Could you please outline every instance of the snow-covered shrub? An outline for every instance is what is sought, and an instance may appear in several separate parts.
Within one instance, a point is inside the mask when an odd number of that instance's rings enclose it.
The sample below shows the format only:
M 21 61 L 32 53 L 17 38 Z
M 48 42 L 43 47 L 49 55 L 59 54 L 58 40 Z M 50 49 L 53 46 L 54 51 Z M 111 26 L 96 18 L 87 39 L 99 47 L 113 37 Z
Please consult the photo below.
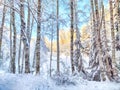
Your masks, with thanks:
M 73 77 L 75 76 L 71 76 L 66 74 L 62 74 L 58 75 L 57 74 L 53 75 L 52 79 L 54 80 L 56 85 L 76 85 L 77 83 L 77 81 L 75 80 L 78 80 Z
M 120 73 L 120 63 L 116 65 L 116 66 Z

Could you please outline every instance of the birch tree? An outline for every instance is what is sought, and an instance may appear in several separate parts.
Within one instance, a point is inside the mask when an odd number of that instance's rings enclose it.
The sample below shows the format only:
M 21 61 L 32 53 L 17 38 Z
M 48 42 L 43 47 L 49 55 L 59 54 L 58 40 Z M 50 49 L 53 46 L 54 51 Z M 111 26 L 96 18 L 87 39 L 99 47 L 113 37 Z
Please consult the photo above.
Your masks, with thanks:
M 21 26 L 21 33 L 23 42 L 25 49 L 25 73 L 30 73 L 29 60 L 29 44 L 27 36 L 25 30 L 26 30 L 26 26 L 24 25 L 26 25 L 25 21 L 24 10 L 24 0 L 20 0 L 20 12 Z
M 83 65 L 83 61 L 81 53 L 81 48 L 83 48 L 81 42 L 80 37 L 81 39 L 79 30 L 78 25 L 78 6 L 77 2 L 78 4 L 77 0 L 75 1 L 74 2 L 74 20 L 75 24 L 74 27 L 75 25 L 76 34 L 75 47 L 76 47 L 74 53 L 74 59 L 73 57 L 74 61 L 74 65 L 75 65 L 77 70 L 79 73 L 82 72 L 85 74 L 84 66 Z
M 59 45 L 59 0 L 57 0 L 56 5 L 57 3 L 57 8 L 56 6 L 57 10 L 57 14 L 56 12 L 57 16 L 57 71 L 58 75 L 60 72 L 60 68 L 59 64 L 60 58 Z
M 91 18 L 92 16 L 91 21 L 91 33 L 92 31 L 91 36 L 91 43 L 90 56 L 90 60 L 89 64 L 90 66 L 94 66 L 95 62 L 94 62 L 96 59 L 96 52 L 97 54 L 96 45 L 96 36 L 95 23 L 95 13 L 93 0 L 91 0 L 91 9 L 92 11 Z
M 99 12 L 99 10 L 98 5 L 99 5 L 97 0 L 94 0 L 94 3 L 93 0 L 91 0 L 92 14 L 94 14 L 92 18 L 93 18 L 93 26 L 94 28 L 92 29 L 97 31 L 93 31 L 92 35 L 94 35 L 96 36 L 93 36 L 94 44 L 93 42 L 94 47 L 92 49 L 96 50 L 93 52 L 95 56 L 94 55 L 91 62 L 90 60 L 91 67 L 96 69 L 94 70 L 93 68 L 92 73 L 95 73 L 93 74 L 92 75 L 93 80 L 98 81 L 102 81 L 100 80 L 104 81 L 105 80 L 104 67 L 103 68 L 104 64 L 103 66 L 102 55 L 102 48 L 101 41 L 102 43 L 101 38 L 100 31 L 101 33 L 100 29 L 101 31 L 101 23 L 102 25 L 101 20 L 103 19 L 100 19 Z
M 50 51 L 51 49 L 50 58 L 50 76 L 51 78 L 52 67 L 52 63 L 53 51 L 53 23 L 52 21 L 52 25 L 51 38 L 51 47 Z
M 27 33 L 26 31 L 28 40 L 29 44 L 30 42 L 31 37 L 30 39 L 31 33 L 30 27 L 31 23 L 31 17 L 30 8 L 30 4 L 31 0 L 27 0 L 27 5 L 28 3 L 27 9 L 28 9 L 27 22 Z
M 115 0 L 115 17 L 114 15 L 115 19 L 114 25 L 117 33 L 116 36 L 116 50 L 120 50 L 120 1 L 119 0 Z
M 116 63 L 115 58 L 115 35 L 114 28 L 114 24 L 113 11 L 113 7 L 112 0 L 109 0 L 110 12 L 110 18 L 111 30 L 111 34 L 112 46 L 111 44 L 112 48 L 112 62 L 114 66 L 114 68 Z
M 2 53 L 1 49 L 2 45 L 3 32 L 4 25 L 5 21 L 6 7 L 4 4 L 3 9 L 2 22 L 0 28 L 0 53 Z M 5 1 L 4 2 L 5 4 Z
M 39 74 L 40 72 L 40 45 L 41 31 L 41 0 L 38 0 L 37 13 L 37 21 L 38 19 L 37 26 L 37 34 L 36 47 L 36 51 L 35 49 L 36 55 L 36 74 Z
M 10 60 L 12 60 L 12 9 L 10 7 Z M 11 69 L 11 62 L 10 64 L 10 69 Z M 11 6 L 11 1 L 10 4 Z M 11 70 L 10 70 L 10 71 L 11 71 Z
M 12 15 L 11 13 L 12 17 L 12 22 L 13 36 L 13 47 L 11 48 L 13 48 L 11 62 L 11 72 L 14 73 L 15 73 L 16 67 L 15 63 L 16 64 L 15 62 L 16 58 L 16 32 L 15 19 L 15 13 L 13 9 L 12 10 Z M 12 0 L 12 6 L 14 9 L 14 0 Z
M 70 4 L 71 16 L 71 27 L 70 25 L 71 31 L 71 39 L 70 43 L 71 41 L 70 48 L 70 54 L 71 64 L 71 69 L 73 74 L 75 70 L 74 67 L 73 54 L 73 45 L 74 31 L 74 1 L 72 0 L 70 0 Z

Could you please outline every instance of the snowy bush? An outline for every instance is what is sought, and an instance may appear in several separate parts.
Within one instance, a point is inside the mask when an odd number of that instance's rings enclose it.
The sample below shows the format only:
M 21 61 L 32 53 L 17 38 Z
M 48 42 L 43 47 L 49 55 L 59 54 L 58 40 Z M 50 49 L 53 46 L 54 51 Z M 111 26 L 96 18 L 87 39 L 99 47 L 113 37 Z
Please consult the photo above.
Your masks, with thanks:
M 120 72 L 120 63 L 116 65 Z
M 66 74 L 62 74 L 58 75 L 56 74 L 54 75 L 53 75 L 52 79 L 54 80 L 56 85 L 76 85 L 77 83 L 76 79 L 72 76 L 70 76 Z

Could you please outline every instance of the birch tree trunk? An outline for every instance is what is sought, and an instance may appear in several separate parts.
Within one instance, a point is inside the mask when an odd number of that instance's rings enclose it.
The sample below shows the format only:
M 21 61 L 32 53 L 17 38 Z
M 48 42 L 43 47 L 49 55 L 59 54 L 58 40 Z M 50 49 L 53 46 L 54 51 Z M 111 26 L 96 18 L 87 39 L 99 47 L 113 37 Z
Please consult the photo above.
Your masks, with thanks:
M 12 9 L 10 7 L 10 60 L 12 60 Z M 10 63 L 10 73 L 11 71 L 11 61 Z M 10 4 L 11 6 L 11 1 Z
M 52 67 L 52 63 L 53 51 L 53 21 L 52 23 L 52 27 L 51 40 L 51 47 L 50 60 L 50 76 L 51 78 Z
M 11 72 L 14 73 L 15 73 L 16 69 L 15 65 L 16 53 L 16 32 L 15 19 L 15 13 L 13 9 L 12 11 L 12 20 L 13 34 L 13 53 L 12 51 L 13 55 L 12 53 L 11 66 Z M 14 9 L 14 0 L 12 0 L 12 6 Z
M 35 68 L 36 60 L 36 45 L 35 48 L 33 57 L 32 68 Z
M 104 6 L 102 1 L 102 5 L 101 3 L 102 7 L 103 22 L 102 20 L 103 23 L 102 28 L 103 26 L 102 31 L 102 38 L 101 36 L 102 40 L 102 44 L 103 48 L 102 46 L 103 57 L 103 61 L 105 64 L 104 65 L 106 66 L 104 66 L 106 70 L 105 69 L 106 73 L 106 74 L 109 80 L 111 80 L 112 76 L 111 78 L 111 68 L 112 70 L 111 65 L 112 67 L 111 63 L 112 64 L 110 55 L 109 55 L 108 51 L 107 38 L 106 33 L 107 35 L 106 31 L 106 27 L 105 18 Z
M 120 50 L 120 0 L 118 2 L 118 36 L 119 40 L 118 42 L 119 52 Z
M 23 46 L 22 56 L 22 60 L 20 73 L 23 73 L 24 62 L 26 61 L 24 61 L 25 57 L 25 47 Z
M 79 72 L 83 72 L 84 70 L 83 69 L 83 65 L 81 51 L 81 46 L 82 48 L 80 37 L 80 33 L 78 27 L 78 18 L 77 5 L 78 7 L 77 1 L 74 1 L 74 15 L 75 19 L 74 17 L 75 21 L 74 19 L 75 24 L 76 34 L 75 47 L 76 45 L 75 53 L 73 54 L 75 54 L 74 58 L 75 66 L 77 66 L 77 71 Z
M 25 49 L 25 73 L 30 73 L 29 60 L 29 42 L 27 36 L 25 32 L 26 27 L 25 26 L 26 22 L 25 24 L 24 11 L 24 0 L 20 0 L 21 4 L 20 5 L 20 11 L 21 25 L 21 30 L 22 38 Z
M 92 19 L 93 17 L 93 26 L 92 30 L 93 28 L 92 35 L 93 35 L 92 38 L 92 43 L 93 41 L 92 45 L 94 45 L 90 48 L 92 49 L 91 52 L 90 64 L 91 68 L 92 68 L 94 69 L 90 72 L 92 73 L 91 76 L 93 80 L 98 81 L 104 81 L 106 80 L 104 72 L 104 67 L 102 59 L 102 45 L 101 41 L 102 43 L 101 36 L 101 32 L 102 18 L 104 17 L 101 17 L 101 20 L 99 14 L 98 1 L 96 0 L 94 0 L 94 3 L 93 0 L 91 0 L 92 16 L 93 14 Z
M 114 25 L 113 12 L 113 7 L 112 0 L 109 0 L 110 10 L 110 20 L 111 28 L 111 32 L 112 46 L 112 63 L 114 64 L 112 64 L 115 68 L 116 63 L 115 58 L 115 38 Z
M 97 42 L 98 54 L 98 59 L 100 70 L 100 76 L 101 80 L 105 81 L 103 80 L 105 80 L 104 71 L 103 63 L 102 58 L 102 51 L 101 40 L 100 36 L 101 38 L 100 33 L 100 28 L 98 27 L 102 27 L 99 25 L 101 24 L 100 21 L 99 16 L 98 5 L 98 1 L 96 0 L 94 0 L 95 5 L 95 9 L 96 13 L 95 12 L 96 16 L 96 24 L 97 36 L 98 34 L 97 38 Z
M 118 2 L 118 29 L 119 41 L 119 51 L 120 49 L 120 0 Z
M 96 48 L 96 36 L 95 23 L 95 16 L 94 5 L 93 0 L 91 0 L 91 4 L 92 14 L 91 13 L 92 17 L 91 28 L 92 35 L 91 36 L 91 43 L 90 56 L 90 60 L 89 65 L 93 67 L 94 63 L 95 65 L 96 55 L 96 51 L 97 53 Z
M 1 52 L 2 43 L 3 31 L 5 20 L 6 8 L 4 4 L 3 9 L 2 21 L 0 29 L 0 54 L 2 51 Z M 5 4 L 5 1 L 4 2 Z
M 29 44 L 30 42 L 30 24 L 31 20 L 30 9 L 30 0 L 27 0 L 28 5 L 27 9 L 28 7 L 28 11 L 27 22 L 27 33 L 26 31 L 28 40 Z
M 36 53 L 36 74 L 39 74 L 40 72 L 40 46 L 41 32 L 41 0 L 38 0 L 37 13 L 37 21 L 38 19 L 37 26 L 37 34 L 36 47 L 36 51 L 35 49 Z
M 61 73 L 60 72 L 60 68 L 59 63 L 60 59 L 59 61 L 60 57 L 59 46 L 59 0 L 57 0 L 56 4 L 57 2 L 57 74 Z
M 120 50 L 120 1 L 119 0 L 115 0 L 115 17 L 114 15 L 115 19 L 115 23 L 114 21 L 116 32 L 117 32 L 116 37 L 116 50 Z
M 20 31 L 20 39 L 19 46 L 18 59 L 18 73 L 21 73 L 21 71 L 20 68 L 21 70 L 20 64 L 21 52 L 21 45 L 22 35 Z
M 74 17 L 74 5 L 73 0 L 70 0 L 70 4 L 71 14 L 71 41 L 70 48 L 71 46 L 70 50 L 71 48 L 70 52 L 71 64 L 71 68 L 73 74 L 75 70 L 74 68 L 73 55 L 73 45 L 74 31 L 74 20 L 73 15 Z

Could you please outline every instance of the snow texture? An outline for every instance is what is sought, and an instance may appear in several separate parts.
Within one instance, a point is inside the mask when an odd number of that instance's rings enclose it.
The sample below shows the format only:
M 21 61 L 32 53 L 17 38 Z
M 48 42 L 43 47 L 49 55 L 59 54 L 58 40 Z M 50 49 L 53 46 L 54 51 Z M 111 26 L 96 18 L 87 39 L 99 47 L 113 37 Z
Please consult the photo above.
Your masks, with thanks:
M 77 84 L 75 85 L 57 85 L 54 80 L 47 77 L 37 76 L 31 75 L 33 74 L 25 75 L 26 74 L 22 75 L 5 73 L 4 71 L 0 71 L 0 90 L 120 90 L 120 85 L 119 83 L 115 83 L 111 82 L 113 83 L 107 81 L 105 82 L 98 82 L 88 81 L 81 79 L 77 79 Z

